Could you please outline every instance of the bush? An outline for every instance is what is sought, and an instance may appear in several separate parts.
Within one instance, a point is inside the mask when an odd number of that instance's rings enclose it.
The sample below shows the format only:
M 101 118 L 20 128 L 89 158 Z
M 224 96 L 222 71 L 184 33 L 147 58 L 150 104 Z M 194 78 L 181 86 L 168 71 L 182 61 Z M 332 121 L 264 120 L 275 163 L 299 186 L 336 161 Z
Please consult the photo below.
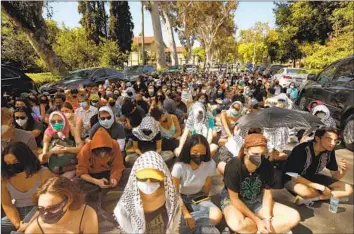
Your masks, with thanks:
M 49 72 L 44 72 L 46 73 L 27 73 L 26 75 L 30 77 L 36 84 L 40 86 L 47 83 L 52 83 L 56 81 L 60 80 L 60 76 L 53 75 L 53 74 Z

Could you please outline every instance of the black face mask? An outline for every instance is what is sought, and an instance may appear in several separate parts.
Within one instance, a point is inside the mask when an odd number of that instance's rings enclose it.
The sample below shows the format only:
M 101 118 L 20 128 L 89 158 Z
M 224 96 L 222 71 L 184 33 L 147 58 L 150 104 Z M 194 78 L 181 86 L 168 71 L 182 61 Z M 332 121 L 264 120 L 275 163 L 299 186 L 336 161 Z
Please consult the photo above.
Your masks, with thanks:
M 13 164 L 9 164 L 7 165 L 8 171 L 13 173 L 16 174 L 23 172 L 25 170 L 23 166 L 23 165 L 20 164 L 20 163 L 17 163 Z
M 111 107 L 115 106 L 115 102 L 109 102 L 109 104 Z
M 97 148 L 92 150 L 95 155 L 99 157 L 103 157 L 110 153 L 111 152 L 111 148 L 105 147 L 100 147 L 102 148 Z
M 257 169 L 261 164 L 264 157 L 265 159 L 265 156 L 264 155 L 258 156 L 260 155 L 250 155 L 249 157 L 249 161 L 256 166 L 257 166 Z
M 48 100 L 44 100 L 40 99 L 40 103 L 43 104 L 47 104 L 48 102 Z
M 57 223 L 65 214 L 67 212 L 63 210 L 65 205 L 66 205 L 67 201 L 68 200 L 64 200 L 62 203 L 57 206 L 58 211 L 54 212 L 56 213 L 49 212 L 45 210 L 39 210 L 40 215 L 43 221 L 44 222 L 48 224 L 53 224 Z M 55 210 L 55 208 L 52 208 L 52 210 Z
M 191 159 L 195 164 L 199 165 L 204 161 L 206 156 L 204 155 L 190 155 Z

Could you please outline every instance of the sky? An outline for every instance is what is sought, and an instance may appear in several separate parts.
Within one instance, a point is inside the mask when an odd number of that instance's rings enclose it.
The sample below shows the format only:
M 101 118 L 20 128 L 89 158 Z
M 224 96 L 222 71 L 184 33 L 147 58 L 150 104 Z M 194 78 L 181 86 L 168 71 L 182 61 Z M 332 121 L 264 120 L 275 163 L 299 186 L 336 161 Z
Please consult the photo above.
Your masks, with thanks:
M 238 35 L 239 31 L 244 29 L 248 29 L 255 25 L 256 22 L 268 22 L 271 27 L 274 27 L 275 23 L 275 17 L 272 10 L 274 6 L 273 2 L 240 2 L 236 11 L 235 16 L 235 22 L 237 26 L 238 30 L 236 36 Z M 59 27 L 63 23 L 67 26 L 71 28 L 79 26 L 80 15 L 77 10 L 78 2 L 53 2 L 49 4 L 53 7 L 53 15 L 52 19 L 58 22 Z M 138 35 L 141 31 L 141 23 L 140 2 L 135 1 L 133 2 L 129 2 L 130 10 L 132 15 L 134 26 L 134 35 Z M 145 36 L 153 36 L 153 31 L 150 14 L 148 11 L 144 11 L 144 16 Z M 164 40 L 167 45 L 167 37 L 165 28 L 162 24 L 163 36 Z M 175 38 L 177 46 L 180 46 L 180 43 L 176 34 L 175 33 Z

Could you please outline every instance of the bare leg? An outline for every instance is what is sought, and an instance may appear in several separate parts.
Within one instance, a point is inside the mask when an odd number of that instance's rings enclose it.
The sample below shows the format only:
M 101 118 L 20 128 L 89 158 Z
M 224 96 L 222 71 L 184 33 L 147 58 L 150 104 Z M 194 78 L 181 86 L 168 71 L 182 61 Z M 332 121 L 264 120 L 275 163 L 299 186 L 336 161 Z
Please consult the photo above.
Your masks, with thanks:
M 209 213 L 209 218 L 214 225 L 215 223 L 215 225 L 219 223 L 222 218 L 222 213 L 220 209 L 216 207 L 211 207 Z
M 300 217 L 299 213 L 294 209 L 279 203 L 275 202 L 274 201 L 273 212 L 273 217 L 271 221 L 273 227 L 275 232 L 278 233 L 282 233 L 290 230 L 294 227 L 299 223 L 301 218 Z M 265 214 L 262 208 L 257 214 L 261 219 L 265 218 Z
M 218 143 L 219 147 L 224 146 L 228 140 L 227 138 L 223 138 L 219 140 Z
M 227 224 L 230 228 L 233 231 L 239 233 L 256 233 L 258 229 L 256 223 L 252 220 L 250 218 L 246 217 L 232 205 L 228 205 L 224 210 L 225 219 Z
M 353 190 L 352 186 L 341 181 L 338 181 L 328 186 L 332 191 L 333 195 L 338 198 L 345 197 L 347 197 L 353 194 Z
M 312 198 L 317 197 L 321 195 L 320 192 L 303 184 L 291 182 L 289 182 L 285 184 L 285 188 L 295 193 L 303 198 Z

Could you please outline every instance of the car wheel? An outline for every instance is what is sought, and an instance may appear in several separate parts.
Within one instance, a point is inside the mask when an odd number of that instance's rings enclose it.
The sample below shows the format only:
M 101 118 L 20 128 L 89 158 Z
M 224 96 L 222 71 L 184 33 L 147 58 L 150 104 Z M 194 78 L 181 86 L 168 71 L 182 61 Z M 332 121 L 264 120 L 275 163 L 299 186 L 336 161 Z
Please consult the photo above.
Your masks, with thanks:
M 303 96 L 300 98 L 299 109 L 305 111 L 307 110 L 307 105 L 306 107 L 307 101 L 306 97 Z
M 348 117 L 345 123 L 343 134 L 343 140 L 345 144 L 345 147 L 349 150 L 354 151 L 354 115 L 352 115 Z

